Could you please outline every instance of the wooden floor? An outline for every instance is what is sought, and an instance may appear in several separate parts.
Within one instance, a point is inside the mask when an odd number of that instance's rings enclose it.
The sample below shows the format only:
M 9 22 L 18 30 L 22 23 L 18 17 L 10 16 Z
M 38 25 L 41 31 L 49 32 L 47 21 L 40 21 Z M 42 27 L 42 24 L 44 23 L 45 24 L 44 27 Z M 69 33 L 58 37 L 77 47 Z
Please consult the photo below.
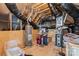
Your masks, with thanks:
M 49 40 L 49 42 L 47 46 L 40 46 L 36 44 L 36 40 L 33 41 L 33 46 L 31 47 L 27 47 L 27 45 L 25 49 L 24 47 L 24 50 L 26 54 L 30 54 L 34 56 L 59 56 L 59 54 L 58 54 L 60 50 L 60 48 L 57 48 L 55 45 L 55 32 L 53 31 L 48 33 L 48 37 L 51 37 L 47 40 Z M 34 34 L 33 36 L 34 38 L 32 39 L 36 39 L 36 35 L 38 34 Z M 35 30 L 34 33 L 36 33 Z M 65 53 L 65 48 L 64 51 Z
M 59 54 L 58 54 L 60 50 L 60 48 L 57 48 L 55 45 L 55 31 L 53 29 L 52 32 L 49 32 L 48 37 L 51 37 L 47 40 L 49 40 L 49 42 L 47 46 L 40 46 L 36 44 L 36 40 L 33 41 L 33 43 L 32 47 L 27 47 L 27 45 L 25 49 L 24 47 L 24 50 L 26 54 L 30 54 L 34 56 L 59 56 Z M 36 36 L 38 32 L 34 31 L 32 32 L 34 32 L 33 37 L 33 39 L 36 39 Z M 65 50 L 64 49 L 64 51 L 65 51 Z
M 28 47 L 24 48 L 24 50 L 26 54 L 30 54 L 34 56 L 59 56 L 58 52 L 59 54 L 59 48 L 56 48 L 53 42 L 51 42 L 46 46 L 40 46 L 35 43 L 34 42 L 32 47 Z

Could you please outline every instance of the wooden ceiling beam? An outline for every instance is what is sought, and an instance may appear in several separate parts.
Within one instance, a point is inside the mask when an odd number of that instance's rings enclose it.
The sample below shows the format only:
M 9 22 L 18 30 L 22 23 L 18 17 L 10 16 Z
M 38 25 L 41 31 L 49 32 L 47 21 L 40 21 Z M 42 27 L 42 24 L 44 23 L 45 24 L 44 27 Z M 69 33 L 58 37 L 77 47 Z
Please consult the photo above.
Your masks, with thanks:
M 38 12 L 38 13 L 42 13 L 51 9 L 47 8 L 43 10 Z
M 37 3 L 31 6 L 33 7 L 31 8 L 35 8 L 39 7 L 45 3 Z

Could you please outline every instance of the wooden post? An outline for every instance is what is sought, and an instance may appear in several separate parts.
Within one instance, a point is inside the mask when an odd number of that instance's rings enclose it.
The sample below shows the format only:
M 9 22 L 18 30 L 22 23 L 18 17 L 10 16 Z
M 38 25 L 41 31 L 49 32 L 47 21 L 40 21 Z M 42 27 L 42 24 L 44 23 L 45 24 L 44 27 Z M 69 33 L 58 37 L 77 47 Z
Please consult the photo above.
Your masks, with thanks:
M 10 22 L 10 30 L 12 30 L 12 14 L 10 12 L 9 16 Z

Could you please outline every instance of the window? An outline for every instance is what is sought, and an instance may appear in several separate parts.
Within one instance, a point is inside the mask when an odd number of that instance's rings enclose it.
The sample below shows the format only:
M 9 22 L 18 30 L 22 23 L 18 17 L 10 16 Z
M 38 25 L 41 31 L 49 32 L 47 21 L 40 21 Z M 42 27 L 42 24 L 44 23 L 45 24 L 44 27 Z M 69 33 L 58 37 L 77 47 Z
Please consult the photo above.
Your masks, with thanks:
M 19 19 L 14 15 L 9 13 L 5 14 L 4 13 L 0 13 L 0 31 L 15 30 L 22 30 L 22 21 Z
M 12 30 L 18 30 L 22 29 L 22 21 L 19 19 L 14 15 L 12 15 Z

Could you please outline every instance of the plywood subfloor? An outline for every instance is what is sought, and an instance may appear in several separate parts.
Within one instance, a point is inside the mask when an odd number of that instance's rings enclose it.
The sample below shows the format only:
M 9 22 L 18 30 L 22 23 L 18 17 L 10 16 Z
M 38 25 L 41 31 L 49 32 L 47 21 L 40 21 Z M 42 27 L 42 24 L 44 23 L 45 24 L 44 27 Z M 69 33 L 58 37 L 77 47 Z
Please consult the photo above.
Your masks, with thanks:
M 59 49 L 55 47 L 54 43 L 52 42 L 51 42 L 46 46 L 40 46 L 35 43 L 34 42 L 32 47 L 28 47 L 24 48 L 24 50 L 26 54 L 30 54 L 34 56 L 59 56 L 58 51 L 59 53 Z

